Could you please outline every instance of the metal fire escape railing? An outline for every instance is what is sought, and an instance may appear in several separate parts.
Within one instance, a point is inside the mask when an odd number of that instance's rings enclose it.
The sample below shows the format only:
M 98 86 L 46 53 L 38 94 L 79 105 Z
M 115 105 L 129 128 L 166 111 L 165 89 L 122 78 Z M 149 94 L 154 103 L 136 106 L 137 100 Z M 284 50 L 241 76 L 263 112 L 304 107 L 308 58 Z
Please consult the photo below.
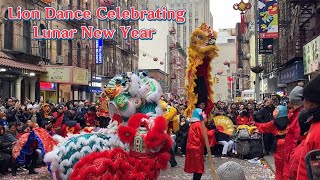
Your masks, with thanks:
M 319 4 L 318 0 L 288 0 L 289 6 L 290 4 L 293 9 L 291 10 L 295 10 L 295 13 L 291 13 L 292 17 L 291 21 L 290 22 L 292 26 L 290 27 L 294 27 L 294 31 L 292 35 L 291 33 L 291 38 L 288 39 L 288 61 L 293 60 L 297 58 L 301 59 L 303 55 L 303 45 L 307 43 L 309 39 L 311 39 L 313 27 L 311 27 L 311 19 L 315 17 L 314 9 L 316 9 L 318 2 Z

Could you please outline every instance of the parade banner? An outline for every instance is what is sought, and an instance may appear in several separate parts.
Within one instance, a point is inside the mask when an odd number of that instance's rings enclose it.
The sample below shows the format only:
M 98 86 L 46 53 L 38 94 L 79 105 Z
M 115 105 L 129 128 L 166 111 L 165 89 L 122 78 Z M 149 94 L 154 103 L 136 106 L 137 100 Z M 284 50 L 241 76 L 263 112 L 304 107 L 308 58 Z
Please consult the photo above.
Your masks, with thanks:
M 277 0 L 259 0 L 258 3 L 258 11 L 259 15 L 258 18 L 259 26 L 259 30 L 260 38 L 278 38 L 278 4 Z
M 319 36 L 313 40 L 305 45 L 303 48 L 303 54 L 304 70 L 304 74 L 309 74 L 319 70 L 320 56 L 320 36 Z
M 272 54 L 273 52 L 273 39 L 271 38 L 262 38 L 264 39 L 259 39 L 259 54 Z
M 68 66 L 45 66 L 46 69 L 48 73 L 40 78 L 42 82 L 47 82 L 65 84 L 71 84 L 84 85 L 88 85 L 89 81 L 89 79 L 88 70 L 83 68 Z
M 84 85 L 88 85 L 89 80 L 88 75 L 88 70 L 83 68 L 73 67 L 73 83 L 75 84 Z
M 102 64 L 103 62 L 103 41 L 102 39 L 98 39 L 97 41 L 96 39 L 96 64 Z
M 70 67 L 62 66 L 46 66 L 47 74 L 41 77 L 41 81 L 45 82 L 62 83 L 70 83 L 72 82 L 71 75 L 71 69 Z

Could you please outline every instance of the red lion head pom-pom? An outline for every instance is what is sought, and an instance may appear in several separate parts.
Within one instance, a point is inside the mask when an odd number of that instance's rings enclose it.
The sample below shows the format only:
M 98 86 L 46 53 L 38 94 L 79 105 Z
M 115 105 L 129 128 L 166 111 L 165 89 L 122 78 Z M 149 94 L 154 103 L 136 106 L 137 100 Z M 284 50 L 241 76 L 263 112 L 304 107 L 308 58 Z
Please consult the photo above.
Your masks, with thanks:
M 168 152 L 170 149 L 171 148 L 173 147 L 173 142 L 171 138 L 168 134 L 165 134 L 165 139 L 166 137 L 165 143 L 163 149 L 162 147 L 163 152 Z
M 161 148 L 164 143 L 166 139 L 164 135 L 165 135 L 165 134 L 155 131 L 149 131 L 145 138 L 145 144 L 147 149 L 154 149 Z
M 161 133 L 166 131 L 167 127 L 167 123 L 168 124 L 166 119 L 164 118 L 166 117 L 160 116 L 156 117 L 154 120 L 154 124 L 152 128 L 152 131 L 162 132 Z
M 134 129 L 130 127 L 124 126 L 120 126 L 118 130 L 118 135 L 120 140 L 125 143 L 131 143 L 133 141 L 136 134 L 136 129 Z
M 145 119 L 149 119 L 149 118 L 146 114 L 138 113 L 134 115 L 129 118 L 128 123 L 128 127 L 130 127 L 134 129 L 136 129 L 140 127 L 142 123 L 142 121 L 140 120 Z

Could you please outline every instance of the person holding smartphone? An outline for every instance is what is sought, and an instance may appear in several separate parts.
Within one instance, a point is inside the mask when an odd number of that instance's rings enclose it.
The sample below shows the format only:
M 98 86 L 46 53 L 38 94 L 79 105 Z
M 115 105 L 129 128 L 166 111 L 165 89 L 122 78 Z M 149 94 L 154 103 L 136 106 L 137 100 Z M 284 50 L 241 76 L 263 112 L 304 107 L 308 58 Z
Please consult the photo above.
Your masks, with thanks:
M 320 149 L 320 111 L 320 75 L 318 75 L 318 76 L 309 82 L 304 88 L 303 93 L 304 103 L 304 107 L 308 112 L 308 117 L 309 115 L 308 121 L 312 122 L 311 123 L 310 129 L 306 138 L 304 147 L 302 149 L 302 153 L 300 158 L 298 170 L 297 177 L 298 180 L 303 180 L 308 179 L 306 164 L 305 158 L 307 153 L 313 150 Z

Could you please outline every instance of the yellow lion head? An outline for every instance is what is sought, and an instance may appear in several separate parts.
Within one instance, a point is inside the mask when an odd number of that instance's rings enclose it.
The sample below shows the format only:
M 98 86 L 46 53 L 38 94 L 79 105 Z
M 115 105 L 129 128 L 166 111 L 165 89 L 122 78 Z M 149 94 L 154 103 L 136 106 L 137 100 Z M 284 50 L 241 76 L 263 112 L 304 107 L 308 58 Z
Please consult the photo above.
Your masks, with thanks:
M 197 52 L 201 54 L 206 54 L 210 55 L 212 52 L 215 53 L 219 50 L 217 46 L 216 47 L 217 32 L 211 29 L 211 27 L 204 23 L 203 23 L 192 33 L 191 38 L 190 48 Z

